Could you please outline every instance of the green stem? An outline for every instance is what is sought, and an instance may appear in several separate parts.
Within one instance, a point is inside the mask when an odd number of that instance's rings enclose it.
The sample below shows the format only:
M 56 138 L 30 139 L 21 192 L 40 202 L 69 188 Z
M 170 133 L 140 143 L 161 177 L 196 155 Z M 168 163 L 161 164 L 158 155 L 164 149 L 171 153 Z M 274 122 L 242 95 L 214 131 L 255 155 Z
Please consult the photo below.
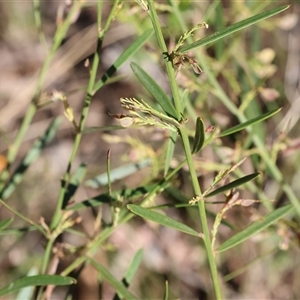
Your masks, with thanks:
M 222 299 L 222 296 L 219 281 L 217 268 L 215 258 L 213 251 L 211 242 L 210 231 L 208 225 L 206 213 L 205 202 L 203 201 L 198 201 L 199 214 L 203 232 L 203 239 L 206 250 L 212 278 L 216 299 Z M 184 127 L 179 130 L 182 139 L 183 145 L 185 152 L 190 173 L 193 187 L 195 195 L 201 195 L 201 191 L 193 161 L 188 136 Z
M 149 201 L 152 201 L 154 195 L 160 192 L 162 188 L 164 188 L 165 184 L 169 182 L 174 175 L 178 173 L 181 168 L 185 165 L 186 161 L 182 161 L 177 167 L 168 174 L 163 181 L 159 184 L 151 191 L 147 195 L 142 201 L 141 205 L 146 206 Z M 106 240 L 113 232 L 116 228 L 116 226 L 110 226 L 101 231 L 100 235 L 96 237 L 95 236 L 94 240 L 89 243 L 86 248 L 86 252 L 92 252 L 99 248 L 102 242 Z M 61 273 L 62 276 L 66 276 L 78 267 L 83 263 L 85 259 L 85 254 L 79 257 L 71 264 Z M 127 222 L 136 215 L 129 213 L 127 209 L 123 209 L 120 214 L 120 220 L 118 224 L 123 224 L 127 223 Z
M 46 45 L 47 45 L 45 36 L 42 30 L 42 26 L 41 9 L 41 5 L 40 0 L 33 0 L 34 8 L 34 15 L 36 27 L 39 35 L 40 42 L 46 49 Z
M 1 199 L 0 198 L 0 203 L 4 206 L 10 211 L 24 221 L 30 225 L 32 225 L 35 229 L 39 231 L 40 231 L 46 238 L 47 234 L 42 226 L 39 225 L 27 218 L 17 211 L 8 205 Z
M 9 148 L 7 156 L 8 164 L 8 168 L 2 173 L 1 178 L 2 184 L 9 176 L 9 167 L 14 161 L 16 157 L 25 135 L 28 129 L 37 110 L 37 105 L 38 99 L 42 89 L 42 85 L 44 81 L 47 72 L 54 55 L 59 47 L 69 28 L 71 24 L 74 13 L 80 8 L 80 4 L 76 2 L 73 6 L 64 22 L 57 29 L 53 41 L 51 49 L 45 60 L 38 77 L 36 86 L 34 94 L 30 104 L 27 110 L 24 118 L 14 142 Z
M 41 267 L 41 274 L 46 274 L 46 273 L 49 263 L 51 255 L 52 248 L 54 241 L 52 238 L 50 239 L 49 239 L 47 244 L 46 247 L 43 257 Z
M 179 128 L 179 132 L 182 139 L 183 146 L 185 151 L 186 157 L 190 172 L 192 183 L 195 195 L 198 196 L 202 195 L 201 194 L 201 189 L 199 184 L 198 179 L 193 161 L 191 152 L 190 143 L 189 141 L 187 132 L 185 127 L 181 127 L 183 128 Z
M 98 1 L 97 12 L 98 17 L 97 18 L 98 38 L 96 50 L 94 54 L 92 67 L 90 73 L 90 78 L 88 84 L 87 91 L 81 115 L 78 132 L 77 131 L 76 135 L 67 169 L 64 175 L 55 211 L 51 222 L 50 229 L 52 230 L 56 228 L 61 218 L 62 212 L 61 210 L 64 197 L 66 193 L 68 184 L 70 177 L 71 167 L 73 163 L 79 147 L 82 136 L 82 132 L 84 128 L 86 120 L 90 106 L 92 98 L 92 94 L 95 83 L 98 68 L 100 61 L 100 51 L 104 35 L 103 31 L 101 29 L 102 3 L 102 1 Z
M 281 187 L 285 192 L 289 200 L 293 205 L 299 216 L 300 216 L 300 203 L 294 192 L 289 185 L 285 183 L 282 173 L 276 165 L 272 160 L 264 143 L 255 132 L 253 132 L 251 128 L 246 128 L 247 131 L 253 135 L 253 141 L 256 146 L 260 151 L 261 155 L 274 179 L 283 186 Z M 217 81 L 207 65 L 204 57 L 196 54 L 197 60 L 200 64 L 215 92 L 214 93 L 221 102 L 227 107 L 230 112 L 238 118 L 241 123 L 248 121 L 245 116 L 233 103 L 228 97 L 220 85 Z
M 294 192 L 289 185 L 285 183 L 282 174 L 279 169 L 276 165 L 272 160 L 263 142 L 255 132 L 252 132 L 251 128 L 247 128 L 247 131 L 251 133 L 253 137 L 253 142 L 258 148 L 261 152 L 261 155 L 274 179 L 281 184 L 282 184 L 282 188 L 286 194 L 289 200 L 293 205 L 297 212 L 300 216 L 300 205 L 299 201 Z M 246 117 L 234 104 L 229 98 L 226 94 L 223 89 L 218 82 L 215 77 L 206 63 L 204 56 L 199 54 L 200 53 L 195 52 L 196 59 L 199 63 L 204 72 L 213 88 L 214 93 L 221 102 L 227 107 L 230 112 L 238 118 L 241 123 L 247 121 Z M 167 0 L 172 7 L 175 15 L 183 31 L 187 31 L 187 28 L 183 19 L 176 4 L 174 4 L 174 0 Z M 193 42 L 190 37 L 188 40 L 189 43 Z
M 204 201 L 200 201 L 198 204 L 200 219 L 203 231 L 203 238 L 208 258 L 216 299 L 222 299 L 218 275 L 216 263 L 212 248 L 209 228 L 208 226 Z M 189 142 L 187 132 L 183 124 L 179 129 L 180 134 L 185 152 L 193 186 L 194 192 L 196 196 L 201 196 L 201 191 L 193 161 Z M 170 83 L 171 88 L 178 119 L 181 120 L 182 110 L 179 94 L 179 90 L 176 81 L 175 76 L 175 72 L 171 61 L 166 61 L 167 72 Z M 148 3 L 153 26 L 158 40 L 158 43 L 163 53 L 167 52 L 167 48 L 163 37 L 158 18 L 156 12 L 153 0 L 148 0 Z
M 175 73 L 174 71 L 172 62 L 169 60 L 167 55 L 168 53 L 167 47 L 164 40 L 162 32 L 160 26 L 158 16 L 157 16 L 153 1 L 148 1 L 150 15 L 152 22 L 154 30 L 156 34 L 159 46 L 162 51 L 163 55 L 165 56 L 165 60 L 166 68 L 169 80 L 175 107 L 177 114 L 177 119 L 179 122 L 182 118 L 181 113 L 182 115 L 182 106 L 181 104 L 179 90 L 177 86 Z
M 99 67 L 100 61 L 100 53 L 102 46 L 104 36 L 115 16 L 119 8 L 119 0 L 115 0 L 109 16 L 103 29 L 101 28 L 102 5 L 103 1 L 97 1 L 97 16 L 98 37 L 97 46 L 96 50 L 94 54 L 90 77 L 88 84 L 87 91 L 83 107 L 78 131 L 76 135 L 73 147 L 68 166 L 63 178 L 61 187 L 56 207 L 50 226 L 50 230 L 54 230 L 58 225 L 61 219 L 62 215 L 62 206 L 65 195 L 68 188 L 69 178 L 70 180 L 71 167 L 73 163 L 79 147 L 81 140 L 83 131 L 90 106 L 95 87 L 97 72 Z M 49 262 L 49 258 L 45 257 L 45 260 Z M 47 242 L 51 244 L 51 241 Z M 50 253 L 46 254 L 50 256 Z

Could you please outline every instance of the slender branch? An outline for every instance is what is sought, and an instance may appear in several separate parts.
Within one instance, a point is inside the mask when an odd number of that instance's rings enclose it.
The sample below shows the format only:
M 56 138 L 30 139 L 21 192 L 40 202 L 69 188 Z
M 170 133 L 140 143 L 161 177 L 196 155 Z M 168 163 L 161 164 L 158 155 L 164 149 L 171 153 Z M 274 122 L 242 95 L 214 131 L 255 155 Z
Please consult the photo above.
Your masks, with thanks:
M 204 242 L 208 258 L 216 299 L 222 299 L 218 275 L 216 263 L 212 248 L 209 228 L 208 226 L 204 201 L 199 201 L 198 204 L 199 214 L 204 236 L 203 237 Z M 181 137 L 187 160 L 192 181 L 194 192 L 196 196 L 201 196 L 201 191 L 193 161 L 189 142 L 187 132 L 184 125 L 178 129 Z M 169 79 L 173 97 L 176 111 L 177 111 L 177 115 L 180 119 L 182 114 L 182 109 L 179 96 L 179 92 L 175 77 L 175 71 L 171 61 L 166 60 L 166 67 Z M 149 9 L 150 15 L 154 29 L 155 30 L 159 45 L 163 53 L 166 53 L 167 48 L 164 40 L 160 26 L 156 12 L 153 0 L 148 0 Z

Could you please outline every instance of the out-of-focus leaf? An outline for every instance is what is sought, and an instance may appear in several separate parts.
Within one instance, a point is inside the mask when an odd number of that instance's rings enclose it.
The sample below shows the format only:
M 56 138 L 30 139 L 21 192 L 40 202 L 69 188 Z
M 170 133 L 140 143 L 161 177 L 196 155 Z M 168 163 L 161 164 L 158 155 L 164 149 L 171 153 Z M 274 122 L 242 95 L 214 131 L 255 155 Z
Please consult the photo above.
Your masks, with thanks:
M 122 190 L 116 191 L 111 192 L 110 194 L 108 193 L 101 194 L 89 199 L 83 201 L 74 205 L 70 206 L 65 209 L 75 211 L 88 207 L 96 207 L 104 203 L 109 203 L 112 201 L 116 201 L 120 198 L 129 199 L 133 200 L 134 199 L 143 196 L 151 191 L 159 185 L 157 184 L 149 184 L 151 185 L 143 186 L 132 189 L 127 188 Z
M 33 291 L 34 293 L 35 286 L 29 286 L 21 289 L 15 299 L 17 300 L 32 299 Z M 35 268 L 30 269 L 30 270 L 27 274 L 27 276 L 36 276 L 38 273 L 38 269 L 34 267 Z
M 146 31 L 136 40 L 126 49 L 124 51 L 117 59 L 113 64 L 106 72 L 99 81 L 96 82 L 94 89 L 94 93 L 95 93 L 105 84 L 107 80 L 111 78 L 115 72 L 119 70 L 122 65 L 133 55 L 141 48 L 152 35 L 154 30 L 150 29 Z
M 2 296 L 18 291 L 23 288 L 25 287 L 32 286 L 42 286 L 53 285 L 58 286 L 75 284 L 76 282 L 75 278 L 69 277 L 65 277 L 57 275 L 35 275 L 37 276 L 32 276 L 24 277 L 20 279 L 16 280 L 8 285 L 0 289 L 0 296 Z
M 68 203 L 75 193 L 83 179 L 86 172 L 86 168 L 85 164 L 81 164 L 76 170 L 72 176 L 70 180 L 68 187 L 67 185 L 67 190 L 64 197 L 62 209 L 66 209 L 65 208 L 68 204 Z
M 21 182 L 25 173 L 27 169 L 39 156 L 44 147 L 53 139 L 61 121 L 61 118 L 57 117 L 52 121 L 44 134 L 36 140 L 32 147 L 27 154 L 12 176 L 10 180 L 4 188 L 0 194 L 0 198 L 3 200 L 7 199 L 12 193 L 20 182 Z
M 141 161 L 140 162 L 127 164 L 123 166 L 114 169 L 110 171 L 110 178 L 111 182 L 122 179 L 132 174 L 133 174 L 139 170 L 144 168 L 150 165 L 151 164 L 151 160 L 149 159 L 145 159 Z M 88 180 L 85 183 L 85 185 L 94 188 L 98 188 L 102 186 L 104 186 L 108 184 L 108 179 L 106 171 L 105 173 Z
M 142 248 L 141 250 L 140 248 L 136 253 L 129 266 L 126 271 L 125 275 L 122 281 L 126 288 L 127 287 L 129 286 L 139 267 L 142 260 L 143 252 Z M 121 296 L 117 294 L 116 294 L 113 299 L 114 300 L 120 300 L 121 298 Z
M 120 125 L 111 125 L 109 126 L 92 127 L 89 127 L 85 128 L 82 132 L 83 134 L 87 134 L 99 131 L 103 131 L 116 130 L 121 130 L 126 128 Z
M 168 142 L 167 146 L 166 155 L 165 165 L 164 172 L 164 176 L 166 176 L 168 172 L 170 167 L 171 161 L 173 157 L 175 146 L 178 134 L 175 132 L 171 132 Z
M 116 292 L 126 299 L 131 300 L 137 299 L 136 297 L 131 294 L 123 284 L 123 283 L 119 281 L 105 268 L 100 264 L 94 260 L 92 259 L 90 259 L 90 260 L 92 264 L 98 272 L 100 272 L 104 279 L 105 279 L 115 288 Z
M 6 227 L 7 227 L 13 222 L 14 218 L 12 217 L 1 221 L 0 224 L 0 231 L 4 230 Z
M 129 285 L 129 284 L 133 279 L 139 267 L 142 260 L 143 254 L 143 249 L 139 249 L 136 253 L 129 266 L 127 270 L 126 271 L 124 278 L 127 284 Z
M 37 230 L 38 229 L 34 226 L 27 226 L 29 227 L 16 228 L 2 229 L 4 230 L 0 231 L 0 236 L 5 236 L 15 235 L 19 236 L 23 234 L 25 234 L 29 232 Z

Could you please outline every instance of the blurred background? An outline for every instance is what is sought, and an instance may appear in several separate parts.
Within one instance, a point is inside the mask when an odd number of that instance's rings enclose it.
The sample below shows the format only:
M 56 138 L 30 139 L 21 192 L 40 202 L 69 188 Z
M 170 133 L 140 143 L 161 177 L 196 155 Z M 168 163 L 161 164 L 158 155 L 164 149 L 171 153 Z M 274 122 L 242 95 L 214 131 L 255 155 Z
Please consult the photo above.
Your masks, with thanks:
M 255 127 L 286 179 L 299 197 L 299 172 L 300 60 L 300 1 L 188 1 L 177 1 L 188 29 L 205 20 L 210 28 L 195 31 L 194 40 L 198 39 L 265 10 L 291 3 L 291 8 L 282 13 L 198 50 L 223 89 L 236 106 L 242 108 L 249 119 L 282 106 L 281 112 L 269 120 Z M 64 104 L 60 101 L 52 102 L 54 93 L 63 93 L 74 111 L 75 119 L 79 120 L 89 77 L 89 68 L 85 65 L 86 59 L 91 59 L 95 50 L 97 35 L 97 12 L 94 1 L 88 1 L 78 13 L 66 37 L 55 55 L 44 81 L 39 107 L 11 170 L 16 168 L 37 138 L 42 135 L 55 116 L 62 115 L 62 122 L 57 135 L 35 163 L 31 165 L 22 181 L 8 200 L 9 205 L 36 222 L 42 217 L 50 223 L 56 204 L 62 177 L 66 170 L 71 153 L 75 134 L 74 128 L 64 115 Z M 144 249 L 143 262 L 130 288 L 139 299 L 163 299 L 165 280 L 169 281 L 170 299 L 213 299 L 209 271 L 204 250 L 193 238 L 135 217 L 132 222 L 119 226 L 95 256 L 120 280 L 137 249 Z M 4 161 L 9 147 L 16 136 L 35 91 L 38 75 L 48 53 L 57 26 L 69 8 L 64 1 L 41 1 L 42 25 L 38 28 L 34 16 L 34 4 L 30 1 L 0 1 L 0 152 Z M 300 275 L 299 258 L 299 224 L 280 223 L 241 245 L 219 256 L 219 268 L 226 299 L 300 299 L 300 291 L 297 279 Z M 160 155 L 170 133 L 152 128 L 129 128 L 124 130 L 91 132 L 84 135 L 73 168 L 84 162 L 87 166 L 86 180 L 106 172 L 107 151 L 111 149 L 111 168 L 144 164 L 131 174 L 113 182 L 113 191 L 127 186 L 132 188 L 160 180 L 163 175 L 163 159 Z M 287 202 L 287 198 L 270 174 L 246 131 L 215 142 L 194 158 L 202 186 L 208 188 L 215 174 L 245 157 L 249 157 L 241 168 L 245 174 L 258 171 L 262 174 L 256 183 L 256 189 L 240 190 L 241 195 L 246 199 L 260 200 L 258 190 L 278 207 Z M 39 233 L 19 230 L 27 225 L 16 217 L 9 229 L 1 233 L 0 273 L 0 287 L 26 274 L 32 266 L 38 268 L 44 251 L 45 241 Z M 180 86 L 188 91 L 187 117 L 190 130 L 194 129 L 193 116 L 202 116 L 206 127 L 218 125 L 223 129 L 236 125 L 238 121 L 220 101 L 205 72 L 198 76 L 187 66 L 178 71 L 177 79 Z M 124 113 L 119 101 L 121 97 L 134 97 L 151 101 L 151 96 L 139 85 L 127 62 L 118 73 L 118 81 L 105 85 L 93 98 L 85 127 L 98 127 L 119 124 L 110 114 Z M 99 78 L 123 51 L 151 25 L 147 14 L 133 1 L 124 1 L 114 21 L 105 36 L 101 57 Z M 132 59 L 148 71 L 166 92 L 170 92 L 163 65 L 163 61 L 154 36 Z M 187 202 L 193 195 L 186 166 L 174 180 L 174 188 L 159 195 L 154 204 Z M 182 33 L 167 1 L 157 1 L 157 8 L 167 43 L 171 50 Z M 226 219 L 237 231 L 266 213 L 265 206 L 258 204 L 247 208 L 235 207 L 226 214 Z M 88 265 L 82 273 L 74 299 L 99 299 L 99 285 L 96 271 Z M 192 209 L 166 209 L 167 214 L 199 230 L 197 211 Z M 107 191 L 107 185 L 92 188 L 84 185 L 79 188 L 73 200 L 78 202 Z M 93 232 L 94 216 L 87 208 L 79 213 L 82 218 L 79 228 L 88 234 Z M 88 241 L 66 234 L 59 238 L 61 242 L 79 246 Z M 104 281 L 101 299 L 112 299 L 115 291 Z M 175 166 L 185 157 L 179 142 L 171 165 Z M 229 227 L 220 226 L 218 237 L 221 242 L 233 234 Z M 103 1 L 104 21 L 110 12 L 112 1 Z M 64 289 L 57 287 L 52 299 L 64 299 Z M 0 207 L 0 218 L 5 219 L 12 215 L 6 208 Z M 208 204 L 208 210 L 217 213 L 223 204 Z M 62 270 L 70 261 L 70 257 L 61 260 L 58 270 Z M 109 223 L 109 208 L 103 206 L 103 217 Z M 224 201 L 220 195 L 211 201 Z M 226 276 L 236 271 L 236 275 Z

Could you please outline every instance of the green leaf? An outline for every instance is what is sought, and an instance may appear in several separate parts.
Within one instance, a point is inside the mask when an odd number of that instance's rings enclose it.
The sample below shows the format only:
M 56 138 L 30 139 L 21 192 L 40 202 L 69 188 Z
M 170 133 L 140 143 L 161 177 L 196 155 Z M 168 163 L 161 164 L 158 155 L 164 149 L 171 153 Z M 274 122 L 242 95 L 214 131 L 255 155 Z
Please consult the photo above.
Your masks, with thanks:
M 211 197 L 224 192 L 232 189 L 242 185 L 254 179 L 259 176 L 260 173 L 254 173 L 247 175 L 229 183 L 217 189 L 206 195 L 205 194 L 205 198 Z
M 19 290 L 18 294 L 16 295 L 15 300 L 21 300 L 28 299 L 32 299 L 32 296 L 34 292 L 35 286 L 28 286 Z M 27 278 L 29 276 L 36 276 L 38 273 L 38 269 L 36 267 L 32 267 L 27 274 Z
M 164 92 L 159 85 L 155 82 L 153 78 L 146 73 L 140 66 L 133 62 L 130 65 L 132 69 L 132 70 L 136 76 L 142 84 L 148 91 L 157 101 L 164 111 L 166 113 L 170 116 L 177 120 L 177 114 L 173 105 L 170 99 Z
M 170 137 L 169 136 L 166 152 L 165 164 L 164 171 L 164 176 L 166 176 L 168 172 L 170 167 L 171 161 L 172 160 L 175 148 L 175 146 L 178 134 L 175 132 L 171 132 Z
M 150 29 L 146 31 L 125 50 L 117 59 L 113 64 L 106 72 L 99 81 L 96 82 L 94 88 L 94 93 L 95 93 L 105 84 L 107 80 L 111 78 L 115 72 L 119 70 L 122 65 L 133 55 L 141 48 L 152 35 L 154 30 Z
M 270 112 L 249 120 L 243 123 L 233 127 L 226 130 L 225 130 L 218 135 L 218 137 L 222 137 L 227 136 L 234 133 L 242 130 L 249 126 L 263 121 L 271 117 L 277 113 L 282 109 L 280 108 Z
M 105 268 L 93 259 L 90 259 L 90 260 L 92 264 L 98 272 L 100 272 L 103 277 L 115 288 L 116 292 L 126 299 L 128 299 L 132 300 L 137 299 L 136 297 L 131 294 L 123 284 L 119 281 Z
M 73 174 L 71 178 L 69 183 L 74 184 L 72 185 L 78 186 L 82 181 L 85 175 L 86 171 L 86 165 L 83 163 L 80 164 L 80 165 Z
M 199 237 L 199 233 L 197 232 L 193 229 L 184 224 L 180 223 L 180 222 L 169 217 L 151 210 L 135 205 L 129 204 L 131 205 L 127 205 L 127 207 L 131 212 L 144 218 L 153 221 L 157 223 L 177 230 L 191 235 Z
M 199 117 L 198 116 L 196 123 L 196 127 L 194 141 L 192 153 L 194 154 L 199 152 L 203 146 L 205 138 L 204 125 L 203 120 Z
M 267 11 L 256 15 L 239 22 L 236 23 L 222 30 L 211 35 L 201 39 L 189 45 L 184 46 L 179 49 L 180 52 L 186 52 L 191 50 L 208 44 L 216 41 L 226 36 L 244 28 L 254 24 L 265 19 L 277 14 L 289 8 L 289 5 L 287 5 L 272 9 Z
M 43 286 L 52 285 L 59 286 L 75 284 L 76 282 L 75 278 L 69 277 L 65 277 L 57 275 L 37 275 L 35 276 L 30 276 L 19 279 L 0 289 L 0 297 L 19 290 L 25 287 L 32 286 Z
M 34 226 L 29 226 L 27 227 L 17 228 L 13 228 L 5 229 L 1 231 L 0 232 L 0 236 L 8 236 L 15 235 L 19 236 L 27 233 L 32 231 L 36 231 L 38 229 Z
M 82 133 L 85 134 L 93 133 L 99 131 L 121 130 L 126 129 L 123 126 L 119 125 L 112 125 L 108 126 L 92 127 L 88 127 L 83 130 Z
M 122 284 L 123 283 L 125 287 L 127 287 L 129 286 L 139 267 L 142 260 L 143 253 L 143 249 L 139 249 L 136 253 L 134 257 L 126 271 L 125 275 L 122 280 Z M 112 300 L 119 300 L 122 298 L 121 295 L 117 294 L 116 293 Z
M 62 208 L 63 210 L 67 206 L 70 200 L 74 195 L 83 179 L 85 175 L 86 171 L 86 166 L 85 164 L 81 164 L 76 170 L 72 176 L 71 178 L 65 194 L 64 196 Z
M 104 203 L 109 203 L 112 201 L 117 201 L 118 198 L 133 199 L 143 196 L 151 191 L 159 185 L 160 184 L 152 184 L 148 185 L 139 187 L 133 189 L 127 188 L 120 190 L 111 192 L 111 194 L 107 193 L 104 193 L 93 197 L 76 204 L 72 206 L 67 207 L 66 210 L 70 210 L 75 211 L 88 207 L 96 207 Z
M 117 181 L 137 172 L 138 171 L 150 165 L 151 164 L 151 160 L 149 159 L 145 159 L 141 161 L 140 162 L 127 164 L 123 166 L 114 169 L 110 171 L 110 178 L 111 182 Z M 107 172 L 104 173 L 86 181 L 84 185 L 97 189 L 102 186 L 107 186 L 108 182 Z
M 7 199 L 12 193 L 20 182 L 21 182 L 26 171 L 29 166 L 38 158 L 42 151 L 45 146 L 53 139 L 61 121 L 61 118 L 57 117 L 50 124 L 47 129 L 45 133 L 35 141 L 31 149 L 27 153 L 27 154 L 14 173 L 11 178 L 7 185 L 5 186 L 0 195 L 0 198 L 3 200 Z
M 193 209 L 197 209 L 199 208 L 195 205 L 190 204 L 188 203 L 190 199 L 191 198 L 186 197 L 179 189 L 173 187 L 169 187 L 166 189 L 166 193 L 175 200 L 183 203 L 181 204 L 171 203 L 167 203 L 153 207 L 150 208 L 157 208 L 162 209 L 170 207 L 182 208 L 185 207 Z M 206 212 L 209 218 L 213 220 L 216 218 L 216 214 L 207 209 L 206 208 Z M 226 226 L 230 228 L 232 230 L 234 230 L 234 226 L 225 219 L 223 219 L 221 223 Z M 205 204 L 210 204 L 209 202 Z
M 143 249 L 139 249 L 136 253 L 125 274 L 124 279 L 127 285 L 129 285 L 136 273 L 139 267 L 142 260 L 143 254 Z
M 247 227 L 243 230 L 232 237 L 226 241 L 218 247 L 217 251 L 220 252 L 227 250 L 243 242 L 264 229 L 271 225 L 284 216 L 288 213 L 292 211 L 293 207 L 292 205 L 286 205 L 270 213 L 264 217 L 259 220 L 256 221 Z
M 12 217 L 1 221 L 0 224 L 0 231 L 4 230 L 6 227 L 7 227 L 13 222 L 14 218 Z

